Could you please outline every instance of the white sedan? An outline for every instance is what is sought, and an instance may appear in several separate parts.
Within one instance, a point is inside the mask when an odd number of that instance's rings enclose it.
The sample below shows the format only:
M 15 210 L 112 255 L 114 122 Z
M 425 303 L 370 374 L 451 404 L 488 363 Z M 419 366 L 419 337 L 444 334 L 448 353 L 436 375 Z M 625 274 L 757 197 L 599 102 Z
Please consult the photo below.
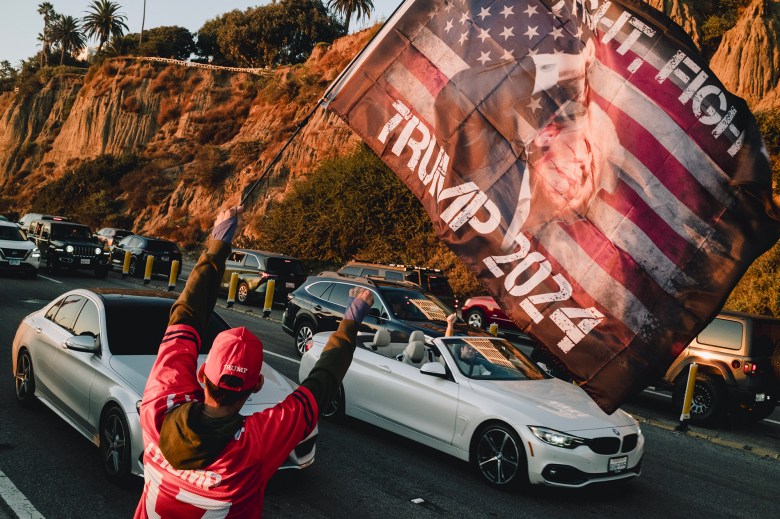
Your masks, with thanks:
M 633 478 L 640 474 L 645 441 L 637 421 L 621 409 L 607 416 L 579 386 L 550 377 L 507 340 L 493 337 L 460 337 L 438 338 L 426 344 L 423 337 L 412 336 L 408 343 L 389 343 L 389 336 L 382 329 L 375 335 L 359 335 L 354 358 L 337 397 L 323 415 L 330 417 L 352 416 L 472 463 L 486 482 L 500 489 L 526 482 L 561 487 L 581 487 L 592 483 Z M 303 381 L 319 358 L 331 331 L 315 335 L 301 360 L 299 379 Z
M 146 290 L 96 290 L 77 289 L 66 293 L 23 319 L 16 333 L 12 348 L 12 362 L 17 400 L 24 406 L 31 406 L 36 398 L 99 447 L 103 468 L 109 480 L 115 483 L 124 483 L 132 475 L 143 475 L 142 455 L 143 451 L 142 436 L 138 411 L 146 382 L 157 355 L 157 350 L 167 326 L 169 313 L 175 297 L 166 293 Z M 261 371 L 266 380 L 261 391 L 252 395 L 242 409 L 245 414 L 261 411 L 280 402 L 297 387 L 295 383 L 264 363 Z M 316 429 L 296 447 L 281 468 L 304 468 L 313 463 L 318 430 Z M 203 364 L 216 334 L 230 327 L 218 314 L 212 312 L 197 364 Z

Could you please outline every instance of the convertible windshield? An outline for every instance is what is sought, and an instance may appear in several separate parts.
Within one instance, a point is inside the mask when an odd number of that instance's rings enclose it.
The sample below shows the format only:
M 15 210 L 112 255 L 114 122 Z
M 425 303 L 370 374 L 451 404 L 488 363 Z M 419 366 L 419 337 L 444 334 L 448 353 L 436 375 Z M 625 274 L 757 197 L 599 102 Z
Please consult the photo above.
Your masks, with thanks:
M 384 299 L 390 307 L 394 315 L 400 319 L 408 321 L 428 322 L 429 321 L 446 321 L 446 317 L 454 311 L 449 308 L 437 298 L 431 295 L 418 290 L 402 288 L 389 288 L 385 287 L 380 289 Z
M 475 337 L 459 337 L 442 339 L 462 374 L 472 379 L 491 380 L 538 380 L 548 378 L 541 370 L 511 343 L 503 339 Z

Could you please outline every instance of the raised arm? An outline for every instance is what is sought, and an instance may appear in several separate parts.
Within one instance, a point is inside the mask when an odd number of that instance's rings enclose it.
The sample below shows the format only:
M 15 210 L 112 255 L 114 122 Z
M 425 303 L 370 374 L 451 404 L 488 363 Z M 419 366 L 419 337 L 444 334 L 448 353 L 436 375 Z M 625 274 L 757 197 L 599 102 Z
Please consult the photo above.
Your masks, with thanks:
M 211 233 L 207 246 L 207 250 L 202 254 L 188 279 L 184 289 L 171 310 L 169 325 L 184 324 L 192 326 L 201 336 L 205 329 L 209 317 L 215 306 L 219 285 L 224 273 L 226 260 L 231 251 L 231 245 L 238 223 L 238 216 L 241 211 L 242 207 L 233 207 L 219 214 Z
M 300 384 L 310 390 L 317 402 L 320 414 L 332 400 L 351 363 L 356 344 L 356 338 L 359 325 L 367 314 L 374 301 L 372 293 L 368 290 L 356 287 L 350 290 L 346 313 L 339 326 L 338 330 L 331 335 L 319 360 L 312 369 L 309 376 Z

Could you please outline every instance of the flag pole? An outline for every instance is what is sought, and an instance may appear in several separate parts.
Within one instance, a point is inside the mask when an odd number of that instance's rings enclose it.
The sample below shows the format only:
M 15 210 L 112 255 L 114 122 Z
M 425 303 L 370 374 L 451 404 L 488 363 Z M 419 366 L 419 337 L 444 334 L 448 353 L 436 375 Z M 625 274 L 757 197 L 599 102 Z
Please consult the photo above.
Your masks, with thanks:
M 259 178 L 252 184 L 250 188 L 243 196 L 239 205 L 244 205 L 252 193 L 255 189 L 268 173 L 272 167 L 276 164 L 283 153 L 300 131 L 308 122 L 311 117 L 320 105 L 320 101 L 297 125 L 296 129 L 276 155 L 267 166 Z
M 319 102 L 323 108 L 327 108 L 333 96 L 337 94 L 349 77 L 352 70 L 360 66 L 366 57 L 367 52 L 374 49 L 385 35 L 391 29 L 392 25 L 387 25 L 398 16 L 402 15 L 414 2 L 414 0 L 406 0 L 400 3 L 383 24 L 379 31 L 375 34 L 342 71 L 331 83 L 322 96 Z
M 244 205 L 249 197 L 279 159 L 291 142 L 299 132 L 307 123 L 316 110 L 321 106 L 326 109 L 330 101 L 330 96 L 334 95 L 333 91 L 338 91 L 346 81 L 352 69 L 360 65 L 364 59 L 367 51 L 374 48 L 389 29 L 388 22 L 407 10 L 414 1 L 407 0 L 399 4 L 381 28 L 342 71 L 332 83 L 331 83 L 315 106 L 298 124 L 296 129 L 274 158 L 267 166 L 259 178 L 255 181 L 247 192 L 241 199 L 240 205 Z

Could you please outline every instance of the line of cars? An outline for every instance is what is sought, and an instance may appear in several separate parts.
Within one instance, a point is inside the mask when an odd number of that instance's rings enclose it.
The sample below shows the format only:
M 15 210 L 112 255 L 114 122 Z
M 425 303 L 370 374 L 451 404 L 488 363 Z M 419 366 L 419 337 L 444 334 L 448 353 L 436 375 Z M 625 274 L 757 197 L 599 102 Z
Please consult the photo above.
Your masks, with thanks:
M 282 328 L 293 336 L 296 351 L 302 358 L 300 376 L 304 378 L 320 353 L 329 330 L 335 330 L 343 316 L 349 289 L 358 285 L 373 291 L 375 302 L 363 324 L 361 345 L 333 407 L 474 463 L 487 483 L 502 488 L 526 481 L 557 486 L 581 486 L 594 482 L 638 476 L 644 443 L 636 421 L 624 414 L 606 417 L 580 389 L 550 378 L 511 344 L 463 322 L 456 323 L 457 340 L 443 338 L 453 294 L 442 273 L 401 265 L 346 265 L 342 272 L 327 272 L 307 277 L 298 259 L 261 251 L 235 249 L 228 261 L 223 287 L 224 291 L 233 271 L 240 275 L 239 303 L 264 295 L 269 279 L 277 280 L 276 302 L 286 301 Z M 24 406 L 37 398 L 98 445 L 106 474 L 114 482 L 125 481 L 129 475 L 142 473 L 137 406 L 155 354 L 138 346 L 160 343 L 157 336 L 127 342 L 120 331 L 127 315 L 143 313 L 149 334 L 161 335 L 171 300 L 159 303 L 160 295 L 78 290 L 65 294 L 23 321 L 14 340 L 12 356 L 17 398 Z M 491 367 L 476 375 L 460 366 L 454 352 L 466 345 L 474 346 L 482 355 L 493 355 Z M 150 249 L 149 244 L 136 248 L 137 235 L 119 236 L 112 234 L 110 265 L 117 266 L 127 250 Z M 313 462 L 315 438 L 309 438 L 291 453 L 289 466 L 300 468 Z M 277 402 L 295 386 L 280 378 L 276 392 L 253 404 L 267 407 Z M 507 385 L 513 387 L 521 382 L 538 381 L 539 385 L 525 385 L 508 397 L 498 398 Z M 41 220 L 43 226 L 73 228 L 78 223 Z M 556 401 L 542 406 L 542 396 L 557 388 Z M 134 252 L 131 273 L 135 274 L 144 254 Z M 454 416 L 468 416 L 468 428 L 458 427 Z M 374 378 L 380 371 L 383 389 L 378 396 Z M 224 329 L 227 325 L 215 316 L 210 326 Z M 371 373 L 367 382 L 359 370 L 366 365 Z M 369 405 L 357 404 L 354 398 L 360 396 L 371 401 Z M 500 405 L 489 407 L 485 401 L 505 402 L 503 411 Z M 426 411 L 417 417 L 409 408 Z M 427 400 L 428 407 L 410 404 Z M 505 410 L 523 408 L 521 415 Z M 607 428 L 618 438 L 605 437 Z M 207 344 L 218 331 L 212 329 Z M 495 353 L 506 354 L 502 362 Z M 163 253 L 173 258 L 172 249 Z
M 42 267 L 52 274 L 62 271 L 89 270 L 98 278 L 104 278 L 111 269 L 123 270 L 125 253 L 130 253 L 129 275 L 139 277 L 143 274 L 148 256 L 154 257 L 152 274 L 169 275 L 174 261 L 178 261 L 180 274 L 182 255 L 180 249 L 174 242 L 161 238 L 135 234 L 130 230 L 108 227 L 104 227 L 93 233 L 89 227 L 63 216 L 49 215 L 37 213 L 27 213 L 16 223 L 0 220 L 0 269 L 20 271 L 34 278 Z

